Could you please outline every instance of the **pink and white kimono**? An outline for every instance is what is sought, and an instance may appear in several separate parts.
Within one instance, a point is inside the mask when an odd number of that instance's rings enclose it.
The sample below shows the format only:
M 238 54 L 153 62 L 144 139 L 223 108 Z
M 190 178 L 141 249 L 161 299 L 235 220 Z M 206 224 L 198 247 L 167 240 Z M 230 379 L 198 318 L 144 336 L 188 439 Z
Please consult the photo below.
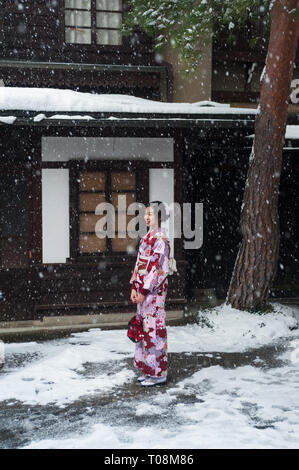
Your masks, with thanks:
M 167 341 L 166 322 L 165 303 L 167 292 L 169 268 L 170 246 L 165 230 L 159 227 L 148 232 L 140 241 L 138 255 L 133 274 L 130 280 L 133 289 L 146 296 L 142 304 L 137 304 L 137 318 L 143 317 L 144 339 L 135 346 L 134 366 L 142 371 L 144 375 L 155 377 L 167 376 Z

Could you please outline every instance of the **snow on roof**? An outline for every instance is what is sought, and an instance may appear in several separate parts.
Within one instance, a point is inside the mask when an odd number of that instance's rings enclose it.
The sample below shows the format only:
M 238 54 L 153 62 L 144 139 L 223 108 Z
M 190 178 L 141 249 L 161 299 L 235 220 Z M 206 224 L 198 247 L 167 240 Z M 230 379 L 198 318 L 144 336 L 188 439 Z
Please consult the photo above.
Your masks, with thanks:
M 0 87 L 0 110 L 5 111 L 17 110 L 55 112 L 59 111 L 70 112 L 106 112 L 129 113 L 193 114 L 255 114 L 257 109 L 247 108 L 233 108 L 228 104 L 223 104 L 210 101 L 201 101 L 194 103 L 174 103 L 153 101 L 128 95 L 116 94 L 100 94 L 84 93 L 65 89 L 18 87 Z
M 16 119 L 16 117 L 14 116 L 1 116 L 0 118 L 0 122 L 6 124 L 13 124 Z
M 299 125 L 287 125 L 286 128 L 285 139 L 299 139 Z M 252 139 L 254 138 L 254 134 L 251 134 L 246 137 Z
M 287 125 L 286 127 L 286 131 L 285 138 L 288 139 L 299 139 L 299 125 Z

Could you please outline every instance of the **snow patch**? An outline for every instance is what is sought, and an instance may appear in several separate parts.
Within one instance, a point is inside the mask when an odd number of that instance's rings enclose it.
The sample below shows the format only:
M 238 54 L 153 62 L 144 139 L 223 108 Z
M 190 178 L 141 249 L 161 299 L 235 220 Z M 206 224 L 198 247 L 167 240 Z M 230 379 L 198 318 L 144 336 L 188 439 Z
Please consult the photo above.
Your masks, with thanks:
M 218 365 L 203 368 L 181 382 L 178 386 L 168 390 L 168 394 L 187 397 L 190 393 L 194 398 L 186 403 L 179 400 L 172 405 L 171 413 L 175 418 L 173 425 L 166 424 L 157 426 L 153 412 L 155 403 L 163 400 L 164 392 L 157 393 L 153 400 L 150 394 L 146 403 L 138 405 L 137 409 L 147 411 L 152 418 L 151 424 L 140 426 L 113 426 L 100 423 L 93 426 L 91 431 L 85 435 L 76 434 L 66 439 L 49 439 L 33 442 L 25 448 L 44 449 L 60 449 L 139 448 L 143 449 L 220 448 L 298 448 L 299 416 L 298 388 L 299 384 L 299 368 L 291 366 L 280 367 L 267 370 L 249 365 L 226 370 Z M 165 410 L 158 406 L 157 409 L 162 415 Z
M 9 124 L 13 124 L 15 122 L 16 118 L 15 116 L 1 116 L 0 119 L 0 123 Z
M 297 328 L 298 324 L 291 307 L 275 303 L 273 304 L 274 312 L 260 315 L 238 310 L 233 308 L 229 305 L 223 304 L 207 311 L 199 312 L 197 318 L 199 324 L 191 324 L 181 327 L 168 327 L 169 347 L 171 351 L 174 346 L 175 352 L 195 352 L 199 351 L 210 352 L 216 351 L 223 352 L 241 352 L 270 343 L 278 338 L 292 336 L 292 329 Z
M 6 345 L 6 357 L 23 352 L 35 357 L 23 367 L 16 366 L 0 377 L 0 400 L 14 399 L 29 404 L 42 404 L 54 403 L 61 405 L 77 400 L 84 395 L 101 394 L 134 379 L 135 373 L 123 363 L 123 367 L 113 372 L 86 374 L 86 365 L 108 362 L 122 364 L 123 360 L 133 356 L 134 349 L 126 334 L 126 330 L 110 330 L 91 329 L 90 331 L 75 333 L 67 340 L 42 343 L 14 343 Z M 292 337 L 295 333 L 291 330 L 298 326 L 291 307 L 274 303 L 274 312 L 261 315 L 240 311 L 224 304 L 207 311 L 199 311 L 197 318 L 198 323 L 181 326 L 167 326 L 169 352 L 240 352 L 268 344 L 282 337 Z

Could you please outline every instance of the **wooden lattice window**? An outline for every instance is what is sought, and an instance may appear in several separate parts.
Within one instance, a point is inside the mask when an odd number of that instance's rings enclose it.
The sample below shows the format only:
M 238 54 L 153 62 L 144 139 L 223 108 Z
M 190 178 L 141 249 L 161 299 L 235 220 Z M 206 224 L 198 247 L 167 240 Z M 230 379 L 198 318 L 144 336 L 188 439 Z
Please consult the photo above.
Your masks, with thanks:
M 122 0 L 65 0 L 65 42 L 75 44 L 122 45 L 122 36 L 120 31 L 122 23 Z
M 127 215 L 127 209 L 130 204 L 137 202 L 136 197 L 136 172 L 105 170 L 107 171 L 88 171 L 84 170 L 79 172 L 79 254 L 106 253 L 134 253 L 136 248 L 137 239 L 130 237 L 127 228 L 129 223 L 136 215 Z M 103 217 L 109 217 L 109 214 L 99 215 L 96 214 L 96 207 L 102 202 L 108 202 L 112 204 L 114 208 L 115 218 L 115 237 L 111 238 L 107 236 L 101 239 L 98 235 L 105 234 L 107 229 L 107 224 L 102 223 L 105 232 L 99 232 L 97 228 L 97 222 Z M 119 215 L 120 214 L 124 223 L 122 227 L 118 227 Z M 123 204 L 117 196 L 122 196 Z

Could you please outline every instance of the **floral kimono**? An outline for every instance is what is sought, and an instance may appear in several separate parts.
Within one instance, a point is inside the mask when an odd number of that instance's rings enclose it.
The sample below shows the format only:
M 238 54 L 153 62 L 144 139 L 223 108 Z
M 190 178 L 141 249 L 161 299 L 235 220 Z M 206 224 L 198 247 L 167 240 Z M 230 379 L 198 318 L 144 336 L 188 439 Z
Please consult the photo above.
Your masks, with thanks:
M 141 304 L 137 304 L 137 318 L 143 317 L 144 339 L 135 345 L 134 366 L 142 371 L 144 375 L 155 377 L 167 376 L 167 341 L 165 303 L 167 291 L 169 268 L 170 246 L 165 230 L 159 227 L 148 232 L 140 241 L 139 250 L 135 267 L 130 282 L 137 293 L 141 293 L 146 296 L 144 300 Z

